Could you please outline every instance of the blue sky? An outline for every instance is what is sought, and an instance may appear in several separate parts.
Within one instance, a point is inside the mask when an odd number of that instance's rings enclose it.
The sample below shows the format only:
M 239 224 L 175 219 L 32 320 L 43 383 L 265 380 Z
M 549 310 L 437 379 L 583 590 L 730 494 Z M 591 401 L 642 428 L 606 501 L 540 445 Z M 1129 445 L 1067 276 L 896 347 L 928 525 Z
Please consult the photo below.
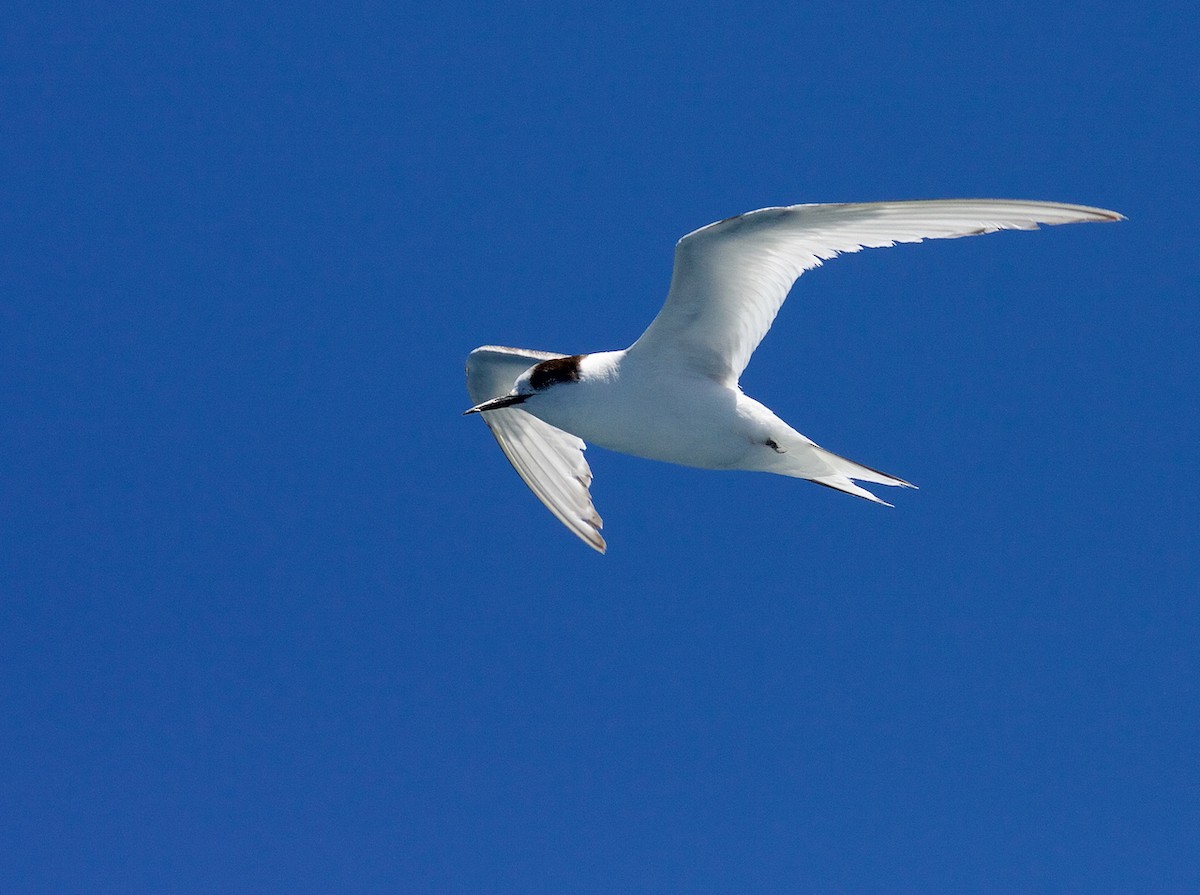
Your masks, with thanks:
M 464 4 L 19 4 L 2 15 L 0 66 L 0 446 L 0 875 L 12 893 L 1196 892 L 1200 887 L 1200 659 L 1196 504 L 1198 80 L 1195 13 L 1178 4 L 1073 4 Z M 920 484 L 888 510 L 792 479 L 679 468 L 589 451 L 610 553 L 599 557 L 564 530 L 522 485 L 468 406 L 461 368 L 467 351 L 486 342 L 569 352 L 625 347 L 660 307 L 677 237 L 712 220 L 774 203 L 975 196 L 1050 199 L 1116 208 L 1128 221 L 863 252 L 805 275 L 742 380 L 746 390 L 822 445 Z

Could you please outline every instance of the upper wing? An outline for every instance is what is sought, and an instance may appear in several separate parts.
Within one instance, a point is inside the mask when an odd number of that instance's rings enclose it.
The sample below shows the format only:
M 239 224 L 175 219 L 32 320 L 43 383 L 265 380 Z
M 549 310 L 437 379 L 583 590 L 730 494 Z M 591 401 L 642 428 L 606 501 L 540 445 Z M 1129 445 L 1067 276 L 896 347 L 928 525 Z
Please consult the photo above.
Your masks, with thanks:
M 841 253 L 933 238 L 953 238 L 1010 229 L 1037 229 L 1038 224 L 1122 220 L 1122 215 L 1103 209 L 1066 204 L 1013 200 L 929 200 L 856 204 L 815 204 L 761 209 L 711 224 L 683 237 L 677 244 L 670 291 L 659 314 L 630 350 L 716 378 L 733 387 L 765 334 L 795 281 L 802 273 Z
M 510 463 L 533 492 L 558 519 L 590 546 L 602 553 L 607 549 L 600 532 L 602 522 L 591 501 L 589 490 L 592 474 L 583 456 L 586 446 L 582 440 L 539 419 L 516 406 L 481 413 Z M 485 346 L 472 351 L 467 360 L 467 387 L 471 400 L 476 404 L 508 393 L 522 372 L 537 363 L 564 355 L 496 346 Z

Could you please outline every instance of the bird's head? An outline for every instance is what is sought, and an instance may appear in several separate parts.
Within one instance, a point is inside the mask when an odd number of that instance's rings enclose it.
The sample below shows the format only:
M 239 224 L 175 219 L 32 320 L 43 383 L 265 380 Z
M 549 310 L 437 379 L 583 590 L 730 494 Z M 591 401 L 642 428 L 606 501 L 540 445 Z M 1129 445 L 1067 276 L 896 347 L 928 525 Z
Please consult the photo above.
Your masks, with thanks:
M 500 409 L 521 404 L 535 395 L 543 393 L 550 389 L 567 383 L 580 381 L 580 364 L 585 355 L 575 355 L 556 358 L 538 363 L 521 374 L 508 394 L 483 402 L 465 411 L 463 415 Z

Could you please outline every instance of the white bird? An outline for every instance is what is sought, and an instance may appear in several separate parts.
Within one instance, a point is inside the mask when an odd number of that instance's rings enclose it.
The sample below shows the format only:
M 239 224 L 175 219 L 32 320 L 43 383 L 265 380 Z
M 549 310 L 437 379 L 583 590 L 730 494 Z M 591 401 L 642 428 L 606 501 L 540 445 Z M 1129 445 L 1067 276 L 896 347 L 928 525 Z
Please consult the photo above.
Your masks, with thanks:
M 606 546 L 589 491 L 592 474 L 583 454 L 587 442 L 631 455 L 700 468 L 760 471 L 805 479 L 889 506 L 854 481 L 913 488 L 908 482 L 824 450 L 739 389 L 738 379 L 800 274 L 839 254 L 932 238 L 954 238 L 1009 229 L 1037 229 L 1039 224 L 1119 221 L 1124 216 L 1101 208 L 1021 200 L 933 200 L 850 204 L 812 204 L 765 208 L 712 223 L 681 238 L 676 247 L 672 279 L 664 306 L 643 335 L 629 349 L 571 355 L 488 345 L 470 352 L 466 367 L 468 392 L 475 405 L 465 413 L 481 413 L 510 462 L 545 506 L 578 537 L 603 554 Z

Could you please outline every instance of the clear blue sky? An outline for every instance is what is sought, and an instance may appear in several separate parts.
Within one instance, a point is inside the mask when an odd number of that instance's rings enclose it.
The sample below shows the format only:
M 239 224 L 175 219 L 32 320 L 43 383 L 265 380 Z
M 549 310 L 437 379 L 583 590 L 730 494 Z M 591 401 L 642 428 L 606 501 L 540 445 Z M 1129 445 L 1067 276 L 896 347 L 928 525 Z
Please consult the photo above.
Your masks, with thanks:
M 1094 893 L 1200 892 L 1200 563 L 1197 559 L 1198 332 L 1196 11 L 1178 3 L 669 4 L 121 3 L 16 3 L 0 19 L 0 873 L 5 893 Z M 760 206 L 801 202 L 976 196 L 1046 199 L 1113 207 L 1130 220 L 859 253 L 805 276 L 745 375 L 745 389 L 827 447 L 920 484 L 890 510 L 790 479 L 697 471 L 589 451 L 610 554 L 601 558 L 568 534 L 525 489 L 468 406 L 461 367 L 468 350 L 488 342 L 577 353 L 629 345 L 661 305 L 676 238 L 707 222 Z

